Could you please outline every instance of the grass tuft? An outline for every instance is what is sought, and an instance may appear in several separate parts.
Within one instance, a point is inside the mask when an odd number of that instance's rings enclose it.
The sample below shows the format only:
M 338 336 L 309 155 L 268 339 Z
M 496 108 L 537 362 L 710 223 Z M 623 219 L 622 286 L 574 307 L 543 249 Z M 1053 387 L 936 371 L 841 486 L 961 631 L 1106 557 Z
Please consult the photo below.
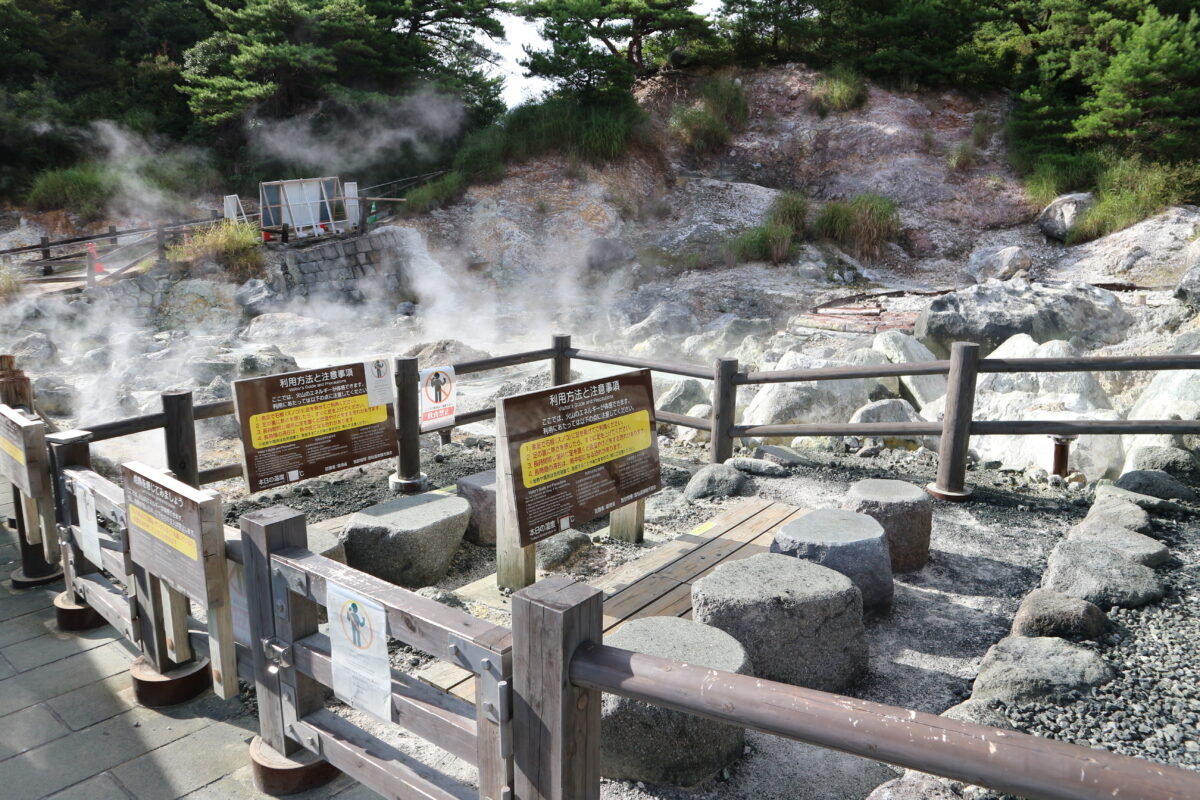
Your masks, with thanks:
M 795 235 L 802 236 L 806 228 L 808 201 L 805 196 L 794 192 L 788 192 L 778 196 L 767 213 L 767 223 L 782 225 L 791 229 Z
M 429 182 L 408 191 L 405 195 L 405 213 L 424 213 L 435 208 L 443 207 L 456 198 L 461 192 L 465 184 L 463 173 L 453 170 Z
M 864 104 L 868 94 L 865 81 L 862 76 L 849 67 L 839 65 L 832 69 L 818 80 L 810 94 L 810 102 L 818 114 L 823 117 L 832 112 L 843 112 L 857 108 Z
M 1120 156 L 1106 154 L 1100 157 L 1102 165 L 1095 177 L 1096 204 L 1084 213 L 1079 221 L 1069 234 L 1067 244 L 1073 244 L 1091 240 L 1128 227 L 1172 206 L 1184 202 L 1200 188 L 1200 166 L 1194 162 L 1171 164 L 1148 162 L 1137 156 Z
M 17 296 L 21 293 L 22 285 L 21 279 L 18 273 L 11 267 L 7 265 L 0 265 L 0 302 L 8 302 Z
M 38 211 L 64 210 L 89 221 L 101 217 L 117 189 L 117 181 L 111 172 L 97 165 L 80 165 L 75 167 L 45 170 L 36 177 L 26 199 L 27 204 Z
M 978 161 L 979 153 L 973 140 L 968 139 L 960 142 L 951 149 L 947 156 L 947 166 L 954 171 L 963 171 L 972 168 Z
M 225 220 L 194 233 L 189 241 L 170 247 L 167 254 L 170 262 L 188 267 L 207 261 L 215 261 L 231 280 L 240 283 L 250 279 L 263 277 L 265 263 L 261 245 L 260 233 L 256 226 L 239 221 Z
M 714 153 L 722 149 L 735 132 L 743 128 L 749 120 L 749 102 L 741 85 L 728 77 L 718 77 L 710 80 L 701 88 L 699 105 L 681 109 L 674 114 L 671 121 L 671 129 L 691 152 L 701 155 Z
M 889 199 L 873 194 L 861 194 L 847 202 L 839 201 L 828 202 L 818 216 L 814 225 L 817 235 L 836 243 L 857 257 L 878 257 L 882 252 L 884 243 L 897 237 L 900 232 L 900 221 L 895 203 Z

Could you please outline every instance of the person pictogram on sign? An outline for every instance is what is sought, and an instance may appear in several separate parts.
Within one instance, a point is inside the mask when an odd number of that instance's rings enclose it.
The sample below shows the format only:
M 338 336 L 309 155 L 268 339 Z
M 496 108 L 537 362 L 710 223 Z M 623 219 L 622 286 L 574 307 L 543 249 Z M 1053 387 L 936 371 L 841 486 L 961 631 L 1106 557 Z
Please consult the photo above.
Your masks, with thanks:
M 354 646 L 360 648 L 364 646 L 362 639 L 363 632 L 367 625 L 367 620 L 365 616 L 359 613 L 357 603 L 351 602 L 346 612 L 346 616 L 347 620 L 350 624 L 350 631 Z
M 429 383 L 433 390 L 435 402 L 442 402 L 444 398 L 442 388 L 449 383 L 449 378 L 444 372 L 435 372 L 430 376 Z

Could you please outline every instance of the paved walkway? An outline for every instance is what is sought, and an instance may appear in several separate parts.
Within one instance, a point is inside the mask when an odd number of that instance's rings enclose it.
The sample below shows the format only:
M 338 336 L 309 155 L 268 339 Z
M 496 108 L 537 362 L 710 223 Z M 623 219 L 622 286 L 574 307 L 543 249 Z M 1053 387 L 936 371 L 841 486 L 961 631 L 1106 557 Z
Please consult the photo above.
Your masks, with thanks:
M 63 589 L 61 582 L 44 589 L 13 590 L 6 577 L 19 562 L 14 532 L 5 525 L 0 528 L 0 700 L 0 798 L 7 800 L 176 800 L 224 800 L 265 797 L 252 787 L 247 746 L 257 729 L 257 721 L 237 698 L 225 703 L 209 693 L 189 703 L 160 711 L 135 705 L 127 669 L 137 652 L 108 626 L 80 634 L 63 634 L 55 629 L 52 597 Z M 294 797 L 303 799 L 371 800 L 379 796 L 343 777 L 317 791 Z M 12 513 L 8 483 L 0 481 L 0 523 Z

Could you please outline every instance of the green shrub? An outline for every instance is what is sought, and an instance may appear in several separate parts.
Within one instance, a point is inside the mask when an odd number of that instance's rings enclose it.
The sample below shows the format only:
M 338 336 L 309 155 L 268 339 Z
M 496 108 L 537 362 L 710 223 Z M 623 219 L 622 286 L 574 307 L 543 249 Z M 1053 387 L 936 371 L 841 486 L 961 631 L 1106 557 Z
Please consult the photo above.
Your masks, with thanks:
M 1023 180 L 1026 193 L 1032 202 L 1040 206 L 1045 206 L 1056 197 L 1067 192 L 1088 190 L 1094 186 L 1097 176 L 1102 167 L 1099 157 L 1092 153 L 1076 154 L 1055 153 L 1035 156 Z
M 262 252 L 260 233 L 256 226 L 241 221 L 225 220 L 195 232 L 189 240 L 169 248 L 166 256 L 173 264 L 188 267 L 204 261 L 213 261 L 220 265 L 230 279 L 238 283 L 264 275 L 264 257 Z
M 92 220 L 101 217 L 117 188 L 116 178 L 108 170 L 96 165 L 81 165 L 76 167 L 46 170 L 36 177 L 26 199 L 28 205 L 39 211 L 64 210 L 73 213 L 86 220 Z
M 977 164 L 978 152 L 973 141 L 968 139 L 960 142 L 953 147 L 947 156 L 947 164 L 951 170 L 958 171 L 969 169 Z
M 795 231 L 791 226 L 777 223 L 769 223 L 763 226 L 764 236 L 766 241 L 769 260 L 776 265 L 787 261 L 791 253 L 793 240 L 795 236 Z
M 767 223 L 786 226 L 798 236 L 802 235 L 806 227 L 808 201 L 806 197 L 798 193 L 788 192 L 778 196 L 767 213 Z
M 0 302 L 6 302 L 20 294 L 21 290 L 21 279 L 19 275 L 14 269 L 7 265 L 0 265 Z
M 978 148 L 983 148 L 988 144 L 995 129 L 993 122 L 989 116 L 983 112 L 976 112 L 973 117 L 973 122 L 971 134 L 971 142 Z
M 749 118 L 749 103 L 744 91 L 738 83 L 726 77 L 718 77 L 710 80 L 701 88 L 699 105 L 678 110 L 672 117 L 671 128 L 689 150 L 697 154 L 709 154 L 721 150 L 734 133 L 744 127 Z
M 708 81 L 702 88 L 700 93 L 703 104 L 708 111 L 718 118 L 725 121 L 735 131 L 746 125 L 749 119 L 749 104 L 745 92 L 739 83 L 727 77 L 717 77 Z
M 810 99 L 813 107 L 822 117 L 831 112 L 841 112 L 860 107 L 867 100 L 867 88 L 864 78 L 851 68 L 838 65 L 819 79 L 810 93 Z
M 673 131 L 690 151 L 697 154 L 707 154 L 716 152 L 722 149 L 732 135 L 732 131 L 727 123 L 703 107 L 693 107 L 677 111 L 670 122 Z
M 727 261 L 731 264 L 753 261 L 767 261 L 778 264 L 787 260 L 792 252 L 792 245 L 796 235 L 794 230 L 787 225 L 775 223 L 767 223 L 743 232 L 729 242 L 726 247 Z
M 453 170 L 423 185 L 408 191 L 405 195 L 405 210 L 409 213 L 423 213 L 434 208 L 442 207 L 457 197 L 464 187 L 465 180 L 462 174 Z
M 1200 187 L 1200 165 L 1195 162 L 1184 162 L 1174 165 L 1145 161 L 1137 156 L 1124 157 L 1108 154 L 1100 157 L 1102 165 L 1095 179 L 1096 204 L 1084 213 L 1068 237 L 1069 244 L 1087 241 L 1125 228 L 1164 210 L 1170 206 L 1188 201 Z
M 877 257 L 882 251 L 884 243 L 898 236 L 900 232 L 900 221 L 895 202 L 871 193 L 855 196 L 850 202 L 834 201 L 826 204 L 818 216 L 814 226 L 817 234 L 844 247 L 857 257 Z

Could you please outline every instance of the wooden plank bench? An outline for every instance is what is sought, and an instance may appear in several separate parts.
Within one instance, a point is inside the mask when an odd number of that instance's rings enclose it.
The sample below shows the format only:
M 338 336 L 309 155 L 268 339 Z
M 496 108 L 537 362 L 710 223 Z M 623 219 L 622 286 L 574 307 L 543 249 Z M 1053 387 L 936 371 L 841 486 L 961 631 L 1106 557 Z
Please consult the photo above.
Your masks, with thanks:
M 630 620 L 649 616 L 691 616 L 691 584 L 712 571 L 717 565 L 769 551 L 771 542 L 778 528 L 809 510 L 753 497 L 733 507 L 688 533 L 662 545 L 646 556 L 626 564 L 592 583 L 605 593 L 603 624 L 606 635 Z M 446 662 L 438 662 L 418 673 L 419 679 L 470 701 L 474 701 L 474 675 L 466 670 Z

